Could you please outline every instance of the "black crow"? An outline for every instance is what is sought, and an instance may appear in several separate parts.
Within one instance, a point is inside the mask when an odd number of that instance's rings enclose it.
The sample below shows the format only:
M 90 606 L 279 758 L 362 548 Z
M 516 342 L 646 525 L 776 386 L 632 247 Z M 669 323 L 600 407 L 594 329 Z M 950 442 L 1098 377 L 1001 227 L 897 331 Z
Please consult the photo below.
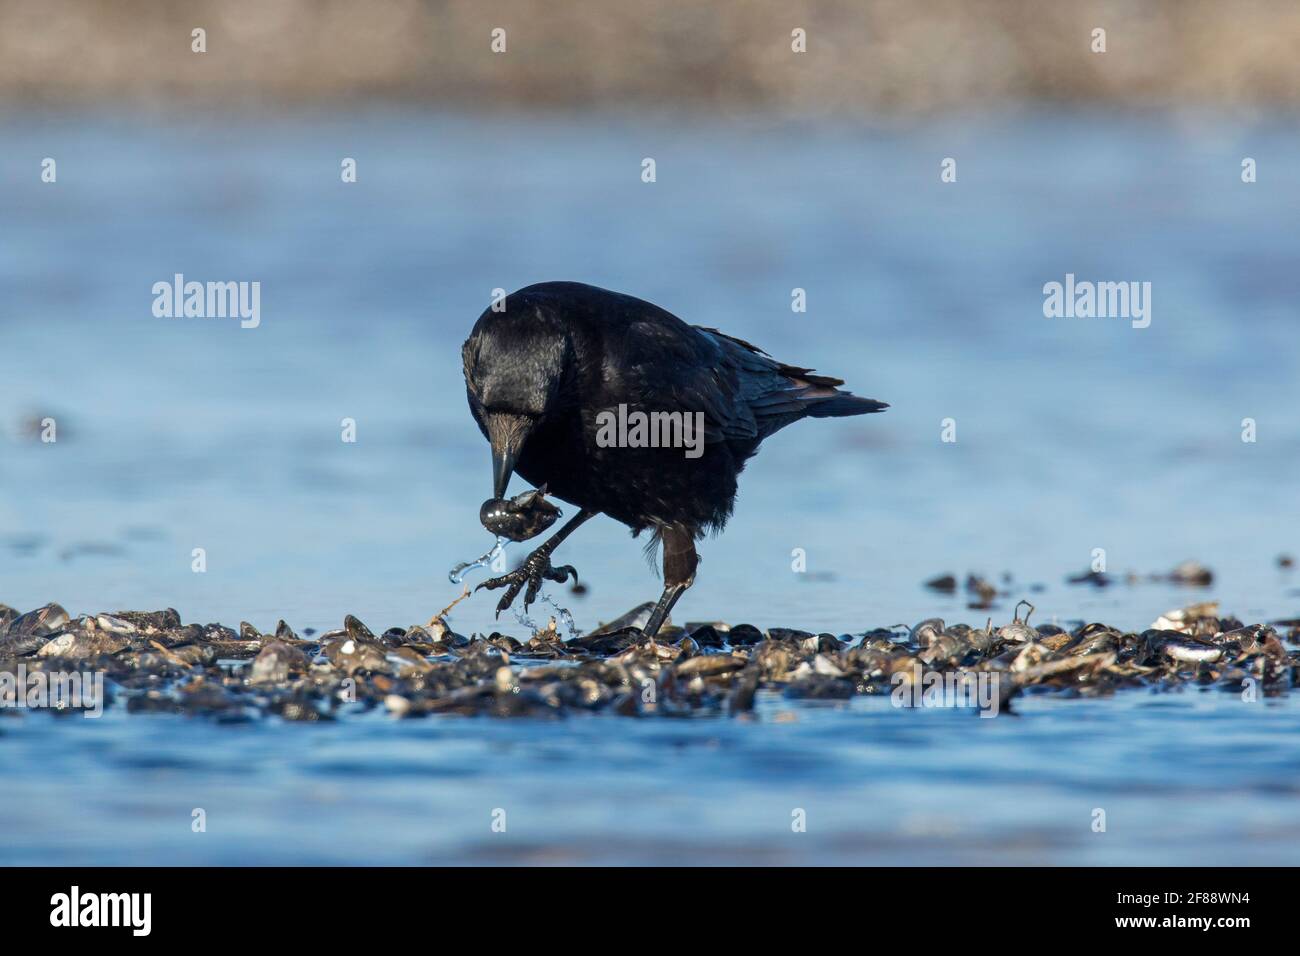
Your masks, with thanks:
M 842 381 L 778 362 L 753 345 L 713 329 L 689 325 L 660 307 L 634 297 L 575 282 L 547 282 L 525 287 L 481 314 L 463 347 L 464 374 L 471 413 L 491 445 L 494 499 L 503 499 L 512 473 L 581 509 L 517 569 L 478 586 L 507 589 L 496 611 L 507 609 L 525 585 L 525 609 L 534 599 L 543 580 L 566 581 L 573 567 L 553 568 L 549 558 L 559 543 L 595 514 L 603 513 L 630 527 L 634 535 L 651 531 L 651 548 L 662 544 L 664 590 L 643 632 L 653 637 L 682 593 L 693 584 L 697 566 L 696 539 L 722 528 L 732 512 L 739 473 L 765 437 L 804 417 L 837 417 L 882 411 L 887 404 L 836 390 Z

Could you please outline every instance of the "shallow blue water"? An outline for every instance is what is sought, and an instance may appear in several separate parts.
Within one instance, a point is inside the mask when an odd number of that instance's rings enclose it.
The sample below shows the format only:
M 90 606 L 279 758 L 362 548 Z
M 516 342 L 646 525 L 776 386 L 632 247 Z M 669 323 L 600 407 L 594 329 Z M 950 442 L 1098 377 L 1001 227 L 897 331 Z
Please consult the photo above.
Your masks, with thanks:
M 701 575 L 676 616 L 848 632 L 931 616 L 982 623 L 985 614 L 919 586 L 939 571 L 1013 577 L 994 619 L 1029 595 L 1041 620 L 1096 619 L 1140 629 L 1169 607 L 1207 597 L 1248 621 L 1296 615 L 1300 584 L 1273 560 L 1296 547 L 1297 335 L 1300 132 L 1293 118 L 985 116 L 876 127 L 460 117 L 384 112 L 353 116 L 0 119 L 0 601 L 25 609 L 56 599 L 74 612 L 173 605 L 188 620 L 331 628 L 352 612 L 377 629 L 424 620 L 456 596 L 445 571 L 491 543 L 475 519 L 490 482 L 486 446 L 465 411 L 458 346 L 493 289 L 564 277 L 624 290 L 830 374 L 894 407 L 870 418 L 802 423 L 775 436 L 743 475 L 737 513 L 724 535 L 703 545 Z M 1295 705 L 1194 692 L 1099 701 L 1026 700 L 1017 719 L 895 711 L 881 700 L 834 707 L 766 699 L 755 722 L 576 719 L 555 723 L 349 718 L 332 727 L 224 726 L 111 712 L 102 720 L 0 719 L 6 765 L 26 768 L 0 792 L 0 811 L 17 824 L 0 860 L 116 862 L 418 862 L 423 860 L 1154 862 L 1294 862 Z M 592 587 L 585 599 L 556 593 L 584 629 L 658 593 L 658 585 L 625 530 L 593 521 L 559 551 Z M 192 279 L 261 281 L 263 323 L 153 318 L 151 286 L 179 272 Z M 1042 286 L 1070 272 L 1082 279 L 1152 282 L 1152 322 L 1044 318 Z M 1158 572 L 1195 557 L 1217 573 L 1208 591 L 1145 583 L 1094 591 L 1064 584 L 1102 548 L 1111 571 Z M 491 603 L 481 596 L 456 608 L 454 625 L 465 633 L 492 626 Z M 50 415 L 59 423 L 54 445 L 25 437 L 21 422 Z M 358 158 L 359 183 L 339 182 L 341 157 Z M 209 810 L 207 834 L 189 832 L 193 806 Z M 1240 182 L 1241 157 L 1258 160 L 1259 182 Z M 791 808 L 808 810 L 808 833 L 790 833 Z M 58 183 L 39 182 L 43 157 L 58 159 Z M 944 156 L 958 159 L 958 182 L 938 181 Z M 493 807 L 508 810 L 507 834 L 489 831 Z M 1092 808 L 1108 809 L 1108 833 L 1090 831 Z M 790 312 L 793 287 L 807 289 L 808 313 Z M 658 182 L 640 182 L 642 157 L 656 158 Z M 356 419 L 357 443 L 340 442 L 341 419 Z M 195 547 L 207 550 L 207 573 L 190 571 Z M 940 441 L 942 419 L 956 420 L 957 442 Z M 1258 441 L 1241 441 L 1243 418 L 1257 421 Z M 793 549 L 807 552 L 807 573 L 791 571 Z
M 755 720 L 628 720 L 586 716 L 553 723 L 459 718 L 397 722 L 375 715 L 324 725 L 223 726 L 171 717 L 142 718 L 111 711 L 102 719 L 4 721 L 0 743 L 21 773 L 6 774 L 4 858 L 18 864 L 459 863 L 609 863 L 1130 864 L 1296 863 L 1299 757 L 1293 705 L 1269 702 L 1247 704 L 1219 691 L 1173 695 L 1135 694 L 1098 702 L 1029 698 L 1011 715 L 985 720 L 958 711 L 898 711 L 884 699 L 859 699 L 849 706 L 795 706 L 767 694 Z M 206 813 L 206 831 L 191 830 L 195 807 Z M 1105 811 L 1105 832 L 1093 830 L 1097 809 Z

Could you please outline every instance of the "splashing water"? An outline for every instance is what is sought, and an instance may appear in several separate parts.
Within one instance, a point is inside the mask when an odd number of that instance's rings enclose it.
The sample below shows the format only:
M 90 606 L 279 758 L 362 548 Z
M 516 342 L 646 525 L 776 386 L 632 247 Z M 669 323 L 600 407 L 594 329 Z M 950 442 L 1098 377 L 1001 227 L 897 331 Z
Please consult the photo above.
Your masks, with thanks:
M 499 556 L 503 554 L 510 540 L 502 536 L 498 536 L 494 545 L 490 551 L 473 561 L 459 563 L 449 571 L 449 580 L 454 584 L 461 584 L 468 572 L 490 565 Z
M 537 603 L 545 603 L 554 609 L 557 622 L 563 625 L 568 632 L 570 640 L 581 636 L 570 611 L 558 604 L 548 593 L 544 591 L 538 594 Z M 518 607 L 512 607 L 511 611 L 517 623 L 527 629 L 529 633 L 535 634 L 542 629 L 534 619 L 524 610 Z
M 570 639 L 576 639 L 579 635 L 575 622 L 571 613 L 568 609 L 561 606 L 547 593 L 542 593 L 539 598 L 555 609 L 560 620 L 568 631 Z

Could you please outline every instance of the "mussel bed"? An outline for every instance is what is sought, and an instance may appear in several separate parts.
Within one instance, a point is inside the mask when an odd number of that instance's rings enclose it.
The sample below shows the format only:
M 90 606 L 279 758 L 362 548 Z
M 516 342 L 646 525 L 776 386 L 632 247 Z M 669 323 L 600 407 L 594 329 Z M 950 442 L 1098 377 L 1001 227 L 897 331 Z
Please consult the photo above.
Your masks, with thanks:
M 350 614 L 339 629 L 300 637 L 283 621 L 265 634 L 251 625 L 183 624 L 177 611 L 125 611 L 73 617 L 55 603 L 24 613 L 0 604 L 0 673 L 103 672 L 106 705 L 135 713 L 175 713 L 239 722 L 274 716 L 287 720 L 328 720 L 377 709 L 405 719 L 440 714 L 551 717 L 590 712 L 629 716 L 751 715 L 760 693 L 808 701 L 846 701 L 856 696 L 887 696 L 897 687 L 932 674 L 996 674 L 1000 709 L 1012 713 L 1016 697 L 1033 694 L 1091 698 L 1129 690 L 1165 691 L 1197 686 L 1235 693 L 1288 694 L 1300 660 L 1300 620 L 1245 625 L 1207 602 L 1167 612 L 1141 633 L 1092 622 L 1065 628 L 1020 620 L 976 627 L 930 619 L 911 627 L 877 628 L 854 634 L 815 633 L 794 628 L 707 623 L 667 626 L 651 641 L 639 631 L 645 607 L 589 634 L 565 639 L 553 623 L 521 640 L 503 633 L 461 636 L 439 617 L 424 625 L 391 628 L 378 635 Z M 12 681 L 0 683 L 0 715 L 15 713 L 13 696 L 22 690 Z

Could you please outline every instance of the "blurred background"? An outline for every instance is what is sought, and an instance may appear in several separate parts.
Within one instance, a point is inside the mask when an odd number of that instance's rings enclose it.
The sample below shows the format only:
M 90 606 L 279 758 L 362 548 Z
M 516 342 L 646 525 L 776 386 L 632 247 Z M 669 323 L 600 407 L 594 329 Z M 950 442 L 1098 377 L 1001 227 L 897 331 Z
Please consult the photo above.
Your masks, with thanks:
M 102 104 L 105 99 L 155 104 L 180 101 L 245 105 L 371 103 L 377 98 L 480 112 L 517 109 L 695 110 L 717 118 L 759 110 L 850 116 L 952 109 L 1030 99 L 1124 106 L 1213 105 L 1251 111 L 1292 104 L 1300 94 L 1300 64 L 1294 56 L 1300 9 L 1285 0 L 1139 0 L 920 0 L 826 0 L 817 3 L 770 0 L 710 4 L 673 0 L 613 4 L 590 0 L 547 5 L 526 0 L 209 0 L 161 4 L 145 0 L 0 0 L 0 89 L 27 102 Z M 206 29 L 209 56 L 191 56 L 191 29 Z M 491 30 L 506 30 L 507 56 L 488 56 Z M 1107 29 L 1107 56 L 1091 56 L 1091 30 Z M 805 30 L 807 56 L 790 57 L 793 29 Z
M 802 423 L 773 437 L 743 475 L 736 514 L 723 537 L 703 543 L 700 575 L 676 617 L 846 633 L 925 618 L 1004 622 L 1022 596 L 1038 605 L 1035 622 L 1097 620 L 1140 631 L 1169 607 L 1206 598 L 1250 622 L 1297 615 L 1298 583 L 1277 558 L 1296 549 L 1300 167 L 1300 7 L 1292 2 L 1032 2 L 608 3 L 0 0 L 0 601 L 24 610 L 57 600 L 74 613 L 173 606 L 188 620 L 330 629 L 352 612 L 376 630 L 424 621 L 458 595 L 446 570 L 491 545 L 476 516 L 491 487 L 488 449 L 465 409 L 459 346 L 494 289 L 567 278 L 625 291 L 831 375 L 892 406 L 883 416 Z M 140 720 L 88 764 L 99 730 L 58 751 L 59 724 L 28 721 L 27 744 L 50 768 L 10 790 L 18 859 L 119 861 L 124 838 L 180 861 L 349 861 L 300 808 L 366 833 L 375 863 L 478 857 L 467 822 L 413 844 L 404 824 L 428 819 L 430 792 L 451 807 L 506 791 L 534 799 L 539 830 L 581 844 L 552 856 L 550 838 L 512 850 L 525 859 L 671 859 L 694 848 L 709 858 L 1138 862 L 1156 845 L 1169 863 L 1238 856 L 1282 863 L 1299 754 L 1277 728 L 1234 712 L 1211 736 L 1197 710 L 1028 701 L 1048 722 L 909 720 L 859 701 L 842 713 L 807 711 L 795 726 L 542 731 L 446 725 L 323 729 L 300 751 L 301 730 L 189 728 Z M 599 519 L 562 546 L 591 592 L 551 592 L 583 631 L 659 594 L 659 584 L 621 525 Z M 261 282 L 261 324 L 153 316 L 153 283 L 187 280 Z M 1152 283 L 1151 320 L 1044 318 L 1043 285 L 1078 279 Z M 224 795 L 237 821 L 222 842 L 184 845 L 153 825 L 193 790 Z M 832 823 L 796 849 L 761 844 L 787 780 Z M 1095 805 L 1099 792 L 1137 824 L 1102 846 L 1063 822 Z M 1003 592 L 986 609 L 921 586 L 939 573 L 983 575 Z M 452 612 L 457 630 L 524 629 L 481 594 Z M 1147 580 L 1188 558 L 1213 570 L 1209 588 Z M 1100 550 L 1116 584 L 1067 585 Z M 51 833 L 74 809 L 81 828 L 57 844 Z M 295 833 L 292 852 L 266 843 L 266 833 Z M 864 805 L 880 829 L 857 841 Z M 125 811 L 142 780 L 153 803 Z M 70 772 L 101 797 L 57 785 Z M 1223 822 L 1225 796 L 1246 815 Z

